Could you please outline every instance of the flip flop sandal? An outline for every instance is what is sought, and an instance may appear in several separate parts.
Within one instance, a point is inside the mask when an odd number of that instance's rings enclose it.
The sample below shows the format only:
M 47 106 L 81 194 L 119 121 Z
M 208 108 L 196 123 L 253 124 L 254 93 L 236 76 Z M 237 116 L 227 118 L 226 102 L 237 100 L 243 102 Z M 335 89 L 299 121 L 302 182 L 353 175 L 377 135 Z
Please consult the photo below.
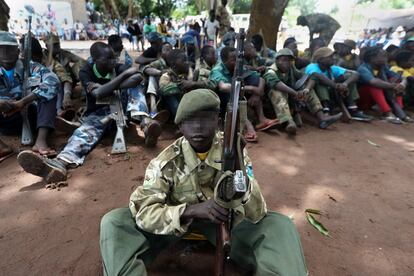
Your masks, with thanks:
M 161 134 L 161 127 L 159 123 L 155 121 L 152 121 L 154 122 L 150 122 L 144 129 L 145 139 L 145 145 L 148 147 L 154 147 L 157 143 L 158 138 Z
M 33 152 L 37 153 L 43 156 L 45 156 L 49 158 L 55 157 L 57 154 L 57 152 L 53 149 L 47 148 L 49 149 L 43 150 L 38 149 L 40 148 L 34 147 L 32 148 L 32 152 Z
M 7 159 L 17 153 L 14 151 L 12 151 L 0 157 L 0 163 Z
M 253 143 L 257 143 L 258 141 L 257 135 L 255 134 L 250 133 L 249 135 L 249 133 L 245 133 L 244 136 L 245 141 Z
M 272 120 L 266 123 L 261 124 L 256 126 L 255 129 L 258 131 L 262 131 L 270 129 L 280 124 L 280 123 L 278 119 L 273 119 L 275 120 Z
M 65 181 L 67 172 L 66 169 L 59 161 L 55 160 L 49 159 L 43 156 L 41 156 L 29 150 L 19 152 L 17 159 L 20 166 L 27 172 L 40 177 L 44 178 L 47 183 L 55 183 Z

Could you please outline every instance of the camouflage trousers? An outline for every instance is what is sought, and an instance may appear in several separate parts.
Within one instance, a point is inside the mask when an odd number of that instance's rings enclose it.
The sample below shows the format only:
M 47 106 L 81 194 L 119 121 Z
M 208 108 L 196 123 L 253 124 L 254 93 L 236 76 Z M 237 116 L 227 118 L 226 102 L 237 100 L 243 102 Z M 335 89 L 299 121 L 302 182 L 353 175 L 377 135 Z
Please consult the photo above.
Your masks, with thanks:
M 231 233 L 231 245 L 230 258 L 243 268 L 261 276 L 282 275 L 303 276 L 308 274 L 298 232 L 291 220 L 287 217 L 274 212 L 268 212 L 266 216 L 259 222 L 255 224 L 245 220 L 234 227 Z M 137 226 L 129 208 L 121 208 L 110 211 L 102 219 L 100 229 L 100 247 L 103 263 L 104 275 L 147 275 L 146 267 L 151 263 L 162 250 L 179 241 L 181 237 L 170 235 L 157 235 L 140 230 Z M 216 225 L 195 219 L 191 224 L 189 232 L 196 231 L 202 233 L 213 246 L 216 242 Z
M 110 125 L 111 121 L 106 120 L 103 122 L 104 118 L 111 114 L 109 106 L 105 106 L 90 113 L 81 119 L 82 125 L 78 128 L 77 128 L 69 139 L 64 149 L 58 154 L 57 158 L 66 162 L 74 166 L 78 166 L 82 165 L 87 154 L 95 147 Z M 123 102 L 127 112 L 131 114 L 137 114 L 138 116 L 148 116 L 148 109 L 143 91 L 138 88 L 132 88 L 125 91 L 128 93 L 122 93 L 123 97 Z
M 288 94 L 277 90 L 271 90 L 268 95 L 269 97 L 277 117 L 280 122 L 285 122 L 293 120 L 291 112 L 289 105 L 289 98 Z M 322 110 L 322 106 L 314 90 L 310 90 L 305 96 L 304 102 L 303 102 L 312 114 L 316 114 L 318 111 Z
M 336 91 L 335 91 L 331 88 L 327 86 L 319 84 L 315 85 L 315 90 L 321 102 L 325 101 L 330 103 L 332 105 L 338 104 L 337 101 L 337 95 L 335 95 Z M 356 84 L 351 84 L 348 86 L 349 92 L 347 96 L 343 98 L 345 104 L 349 107 L 351 106 L 354 107 L 356 102 L 359 98 L 359 95 Z

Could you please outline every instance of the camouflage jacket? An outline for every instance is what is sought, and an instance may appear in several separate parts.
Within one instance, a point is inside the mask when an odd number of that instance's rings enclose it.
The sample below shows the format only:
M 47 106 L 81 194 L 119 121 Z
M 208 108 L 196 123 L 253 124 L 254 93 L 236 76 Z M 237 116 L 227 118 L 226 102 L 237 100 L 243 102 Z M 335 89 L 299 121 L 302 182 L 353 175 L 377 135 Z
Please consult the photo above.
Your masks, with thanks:
M 297 80 L 298 80 L 305 74 L 300 71 L 297 69 L 292 65 L 292 66 L 288 73 L 283 73 L 279 71 L 275 63 L 271 66 L 266 68 L 266 70 L 263 76 L 265 80 L 267 89 L 275 89 L 275 85 L 279 82 L 281 81 L 288 86 L 292 88 L 293 88 Z
M 44 52 L 42 62 L 43 66 L 44 65 L 50 70 L 57 75 L 57 76 L 62 84 L 66 82 L 68 82 L 72 84 L 72 79 L 70 75 L 70 72 L 67 71 L 59 61 L 52 57 L 51 61 L 50 62 L 48 61 L 49 57 L 47 52 Z
M 307 25 L 311 33 L 320 33 L 324 31 L 332 31 L 334 32 L 340 28 L 341 26 L 335 19 L 328 15 L 326 14 L 317 13 L 313 14 L 310 14 L 305 16 L 306 19 L 308 23 Z
M 231 25 L 231 18 L 229 13 L 226 7 L 222 6 L 219 6 L 217 10 L 217 14 L 220 20 L 219 21 L 220 26 L 219 28 L 219 32 L 222 37 L 225 33 L 227 33 Z
M 165 60 L 162 57 L 154 61 L 149 64 L 142 67 L 142 73 L 144 73 L 145 69 L 148 68 L 154 68 L 161 71 L 165 70 L 169 67 L 168 66 Z
M 30 65 L 30 77 L 28 80 L 28 85 L 31 89 L 31 92 L 36 95 L 37 99 L 44 102 L 54 99 L 61 88 L 59 80 L 57 76 L 47 68 L 39 63 L 31 62 Z M 7 76 L 4 68 L 0 66 L 0 99 L 5 100 L 14 100 L 21 99 L 22 97 L 23 72 L 24 72 L 23 64 L 19 59 L 14 69 L 13 81 L 11 82 Z
M 161 93 L 161 95 L 165 96 L 180 95 L 184 93 L 180 85 L 182 80 L 192 80 L 192 76 L 186 75 L 182 75 L 178 76 L 173 70 L 169 69 L 168 71 L 161 75 L 159 82 L 159 89 Z
M 66 50 L 61 50 L 61 51 L 58 57 L 58 60 L 65 69 L 66 71 L 70 73 L 72 77 L 75 81 L 79 80 L 79 72 L 83 65 L 86 64 L 86 60 Z
M 180 218 L 188 205 L 204 202 L 214 197 L 215 179 L 222 166 L 215 160 L 221 160 L 222 150 L 222 133 L 217 133 L 206 159 L 202 161 L 198 158 L 188 141 L 182 137 L 177 140 L 151 161 L 147 168 L 143 185 L 138 187 L 131 195 L 129 207 L 136 221 L 137 226 L 145 231 L 156 234 L 181 236 L 186 232 L 191 222 L 182 225 Z M 253 173 L 251 162 L 245 151 L 245 162 L 247 174 L 251 185 L 251 193 L 246 203 L 234 209 L 234 225 L 245 219 L 255 223 L 259 222 L 265 215 L 267 211 L 266 204 Z
M 204 82 L 203 83 L 206 89 L 215 90 L 216 86 L 213 82 L 209 80 L 209 76 L 212 69 L 205 61 L 200 61 L 199 65 L 196 68 L 194 72 L 194 81 L 200 82 Z

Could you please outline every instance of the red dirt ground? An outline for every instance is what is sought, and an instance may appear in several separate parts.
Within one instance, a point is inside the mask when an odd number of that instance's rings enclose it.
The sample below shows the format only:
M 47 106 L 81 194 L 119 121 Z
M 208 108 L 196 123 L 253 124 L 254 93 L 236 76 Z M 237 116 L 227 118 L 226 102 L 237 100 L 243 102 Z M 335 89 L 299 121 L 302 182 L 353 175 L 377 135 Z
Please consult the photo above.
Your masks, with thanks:
M 284 135 L 260 133 L 260 143 L 247 146 L 254 165 L 254 171 L 270 209 L 292 216 L 301 236 L 308 267 L 311 275 L 414 275 L 414 249 L 413 245 L 414 213 L 414 125 L 397 126 L 378 121 L 371 124 L 339 124 L 324 132 L 307 125 L 294 140 Z M 19 167 L 15 158 L 10 158 L 0 164 L 0 275 L 102 275 L 102 270 L 99 252 L 99 223 L 102 216 L 111 209 L 127 206 L 130 193 L 142 182 L 145 168 L 149 161 L 172 141 L 168 132 L 155 150 L 145 149 L 141 138 L 136 138 L 132 129 L 128 135 L 129 147 L 130 155 L 108 156 L 112 137 L 108 137 L 87 157 L 85 165 L 71 172 L 67 187 L 47 191 L 40 178 L 27 174 Z M 150 270 L 150 275 L 211 275 L 213 259 L 211 254 L 193 253 L 188 259 L 180 248 L 176 253 L 165 252 Z M 308 208 L 319 209 L 327 214 L 319 220 L 330 230 L 331 238 L 324 237 L 307 223 L 303 211 Z M 54 145 L 59 149 L 63 146 L 66 138 L 59 134 Z M 1 136 L 2 140 L 17 146 L 18 138 Z M 369 144 L 368 140 L 377 143 L 380 147 Z

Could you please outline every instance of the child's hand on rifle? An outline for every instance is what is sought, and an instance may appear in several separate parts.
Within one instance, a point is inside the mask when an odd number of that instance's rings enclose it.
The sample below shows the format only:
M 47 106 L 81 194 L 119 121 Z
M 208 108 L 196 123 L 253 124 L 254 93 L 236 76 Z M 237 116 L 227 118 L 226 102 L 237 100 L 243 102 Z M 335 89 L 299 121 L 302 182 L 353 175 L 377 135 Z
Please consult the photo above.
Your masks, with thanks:
M 191 219 L 195 218 L 208 220 L 214 223 L 219 224 L 228 220 L 229 210 L 218 205 L 214 200 L 215 199 L 210 199 L 210 200 L 200 203 L 192 205 L 187 206 L 186 210 L 184 212 L 181 217 L 183 219 Z

